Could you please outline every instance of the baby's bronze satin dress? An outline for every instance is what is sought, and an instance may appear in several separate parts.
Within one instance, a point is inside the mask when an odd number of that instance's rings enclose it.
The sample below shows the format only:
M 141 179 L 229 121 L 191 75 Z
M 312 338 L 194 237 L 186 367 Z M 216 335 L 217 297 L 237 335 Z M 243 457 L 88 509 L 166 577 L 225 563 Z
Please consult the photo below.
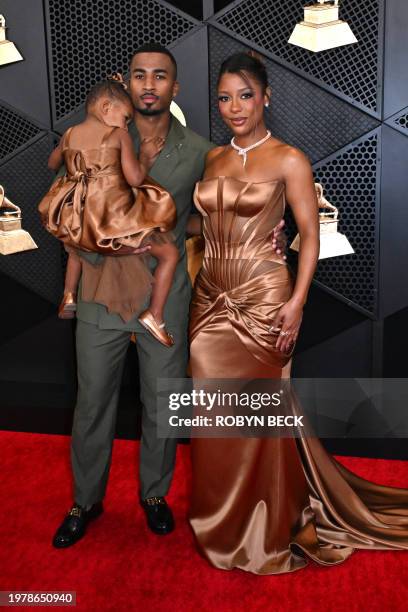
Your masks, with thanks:
M 408 549 L 408 490 L 381 486 L 362 479 L 346 469 L 327 453 L 317 438 L 196 438 L 192 440 L 193 487 L 190 520 L 200 550 L 214 567 L 225 569 L 239 568 L 258 574 L 271 574 L 295 571 L 306 566 L 308 557 L 325 566 L 343 562 L 356 548 L 379 549 Z M 293 290 L 293 280 L 286 263 L 275 255 L 271 246 L 271 232 L 283 216 L 285 205 L 285 185 L 281 182 L 250 183 L 223 176 L 200 181 L 196 186 L 195 202 L 204 219 L 205 254 L 202 268 L 196 281 L 191 310 L 191 372 L 194 379 L 217 378 L 282 378 L 282 369 L 290 358 L 275 349 L 276 336 L 269 331 L 274 314 L 290 297 Z
M 174 238 L 170 230 L 175 226 L 177 214 L 174 202 L 170 194 L 150 177 L 134 190 L 127 183 L 122 171 L 120 147 L 109 145 L 109 137 L 116 128 L 107 129 L 98 148 L 88 148 L 86 142 L 81 143 L 80 148 L 72 148 L 70 144 L 71 128 L 65 133 L 61 144 L 67 172 L 65 176 L 58 177 L 40 203 L 38 208 L 45 228 L 65 244 L 68 250 L 72 248 L 109 255 L 118 251 L 122 245 L 137 248 L 147 241 L 163 242 L 173 242 Z M 92 265 L 82 259 L 82 299 L 103 304 L 112 312 L 117 312 L 125 320 L 129 320 L 145 301 L 151 289 L 152 279 L 144 255 L 106 257 L 99 265 Z

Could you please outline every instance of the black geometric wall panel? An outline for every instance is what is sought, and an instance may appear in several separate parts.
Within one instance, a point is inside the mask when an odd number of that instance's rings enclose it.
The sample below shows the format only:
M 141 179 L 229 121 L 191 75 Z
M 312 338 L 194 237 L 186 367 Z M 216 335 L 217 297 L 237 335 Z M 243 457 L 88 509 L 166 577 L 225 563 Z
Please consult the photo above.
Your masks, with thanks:
M 208 63 L 208 44 L 207 27 L 202 27 L 193 32 L 173 46 L 171 50 L 178 64 L 178 78 L 181 85 L 176 101 L 182 109 L 189 127 L 203 136 L 209 139 L 210 135 L 208 81 L 209 68 Z M 193 56 L 195 61 L 190 61 Z
M 15 151 L 27 143 L 41 132 L 41 129 L 28 119 L 22 116 L 14 110 L 11 109 L 4 104 L 0 103 L 0 162 Z
M 374 132 L 326 159 L 314 165 L 314 173 L 315 181 L 323 185 L 325 197 L 339 209 L 338 231 L 346 235 L 356 253 L 319 260 L 314 278 L 316 283 L 365 314 L 375 318 L 378 314 L 378 253 L 380 178 L 378 169 L 381 146 L 381 127 Z M 296 225 L 289 206 L 285 215 L 286 230 L 289 245 L 297 233 Z M 289 250 L 288 254 L 290 263 L 296 263 L 293 251 Z
M 387 124 L 403 133 L 408 136 L 408 107 L 399 111 L 394 115 L 386 120 Z
M 372 329 L 371 322 L 367 319 L 358 324 L 351 326 L 328 338 L 315 342 L 305 350 L 297 352 L 293 367 L 292 376 L 302 378 L 319 378 L 366 377 L 367 373 L 371 374 L 372 344 Z M 324 327 L 330 317 L 336 317 L 341 318 L 347 306 L 345 304 L 343 309 L 339 308 L 339 302 L 335 306 L 324 313 L 320 312 L 320 318 L 312 315 L 304 325 L 304 333 L 312 333 L 319 327 Z M 313 300 L 314 311 L 318 310 L 318 302 Z M 350 350 L 351 346 L 353 351 L 353 359 L 350 359 Z
M 318 53 L 314 53 L 287 43 L 295 24 L 303 19 L 303 2 L 296 0 L 267 1 L 263 0 L 242 0 L 215 17 L 216 22 L 231 32 L 246 40 L 259 49 L 278 58 L 336 91 L 367 110 L 375 114 L 380 113 L 381 95 L 379 84 L 379 58 L 378 47 L 382 45 L 382 0 L 348 0 L 341 5 L 340 18 L 348 22 L 359 43 Z
M 62 289 L 61 249 L 60 242 L 45 231 L 41 225 L 37 209 L 38 203 L 51 184 L 53 173 L 47 169 L 47 159 L 52 146 L 49 134 L 45 136 L 0 166 L 0 183 L 4 186 L 7 197 L 22 208 L 23 228 L 29 231 L 39 248 L 38 249 L 6 256 L 0 256 L 0 271 L 6 274 L 49 301 L 55 303 L 59 301 Z
M 379 302 L 379 317 L 384 318 L 408 306 L 408 197 L 408 135 L 407 131 L 398 131 L 383 124 L 381 137 L 382 151 L 381 182 L 381 203 L 380 236 L 379 243 L 380 247 Z
M 400 116 L 396 119 L 394 121 L 395 124 L 403 130 L 408 131 L 408 112 L 404 112 L 404 114 Z
M 52 316 L 25 330 L 18 336 L 5 343 L 0 345 L 0 362 L 2 366 L 1 376 L 4 380 L 13 381 L 28 381 L 40 384 L 63 384 L 67 379 L 68 370 L 66 361 L 70 356 L 61 351 L 59 346 L 67 324 L 58 319 L 53 312 Z M 17 360 L 21 369 L 17 372 L 12 364 Z M 39 347 L 41 347 L 41 357 L 39 353 Z M 22 352 L 22 344 L 25 348 Z
M 408 105 L 407 53 L 408 11 L 408 4 L 406 0 L 385 0 L 384 57 L 383 118 L 389 117 Z
M 167 0 L 167 3 L 187 13 L 193 17 L 198 20 L 203 20 L 203 0 Z
M 88 90 L 96 82 L 105 76 L 117 71 L 126 73 L 133 51 L 144 42 L 155 41 L 167 46 L 171 45 L 196 28 L 198 24 L 194 19 L 156 0 L 72 0 L 68 2 L 61 0 L 48 0 L 48 32 L 53 94 L 53 108 L 54 120 L 59 120 L 73 111 L 84 102 Z
M 403 129 L 401 130 L 408 131 L 408 112 L 406 111 L 401 115 L 394 120 L 394 123 L 399 127 Z
M 7 29 L 7 37 L 16 44 L 24 60 L 19 62 L 0 66 L 0 97 L 7 105 L 23 115 L 27 115 L 42 126 L 42 130 L 51 126 L 51 115 L 49 95 L 49 85 L 44 17 L 44 0 L 0 0 L 0 13 L 5 16 Z
M 308 299 L 303 309 L 304 313 L 302 325 L 296 347 L 296 355 L 302 354 L 306 351 L 331 339 L 334 339 L 348 330 L 368 321 L 367 316 L 354 308 L 350 308 L 348 304 L 339 300 L 336 295 L 332 294 L 316 284 L 312 284 L 309 292 Z M 307 363 L 308 376 L 319 376 L 319 370 L 321 363 Z M 327 313 L 330 313 L 330 325 L 321 323 L 327 320 Z M 331 377 L 343 376 L 332 371 Z
M 13 279 L 11 277 L 0 272 L 0 285 L 3 298 L 0 302 L 0 320 L 7 321 L 7 326 L 4 325 L 0 326 L 0 346 L 8 342 L 14 337 L 19 336 L 26 330 L 33 326 L 38 325 L 41 321 L 54 315 L 55 311 L 55 307 L 51 303 Z M 10 299 L 4 299 L 4 296 L 12 296 L 12 308 L 10 308 Z M 26 308 L 29 303 L 30 309 Z
M 265 115 L 267 126 L 275 136 L 301 149 L 315 162 L 326 157 L 379 125 L 377 120 L 287 69 L 276 62 L 263 57 L 268 72 L 269 82 L 272 89 L 271 105 Z M 250 50 L 250 48 L 210 26 L 209 33 L 210 50 L 211 124 L 211 139 L 218 144 L 225 144 L 231 137 L 217 109 L 217 81 L 219 68 L 223 60 L 233 53 Z
M 377 278 L 378 264 L 376 251 L 378 244 L 378 217 L 379 179 L 377 170 L 380 147 L 380 130 L 328 160 L 318 164 L 314 169 L 316 181 L 324 185 L 326 198 L 339 209 L 339 231 L 347 236 L 355 252 L 354 254 L 326 259 L 319 261 L 315 280 L 373 316 L 377 314 L 377 292 L 378 282 Z

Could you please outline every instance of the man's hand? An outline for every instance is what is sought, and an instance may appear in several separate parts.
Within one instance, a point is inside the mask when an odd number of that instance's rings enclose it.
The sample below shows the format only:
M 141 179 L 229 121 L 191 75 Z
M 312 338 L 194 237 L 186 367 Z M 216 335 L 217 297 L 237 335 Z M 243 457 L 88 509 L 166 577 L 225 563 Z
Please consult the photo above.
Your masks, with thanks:
M 283 260 L 286 260 L 287 258 L 285 254 L 287 243 L 287 239 L 283 229 L 285 225 L 285 221 L 282 219 L 273 230 L 272 239 L 272 247 L 276 254 L 281 256 Z
M 115 252 L 109 253 L 109 256 L 115 256 L 136 255 L 144 253 L 145 253 L 151 250 L 151 246 L 152 245 L 148 244 L 142 247 L 136 248 L 135 248 L 127 246 L 121 246 L 120 249 L 116 250 Z
M 149 137 L 151 138 L 146 138 L 141 141 L 139 152 L 139 160 L 142 165 L 149 171 L 151 167 L 152 167 L 163 148 L 165 144 L 165 139 L 158 137 Z

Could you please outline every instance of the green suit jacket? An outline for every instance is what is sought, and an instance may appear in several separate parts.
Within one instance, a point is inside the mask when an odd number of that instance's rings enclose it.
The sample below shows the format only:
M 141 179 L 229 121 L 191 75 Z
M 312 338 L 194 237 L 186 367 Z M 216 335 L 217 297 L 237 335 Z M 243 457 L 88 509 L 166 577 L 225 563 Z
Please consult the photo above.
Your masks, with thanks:
M 188 128 L 184 127 L 176 118 L 172 116 L 170 129 L 163 149 L 149 172 L 150 176 L 170 192 L 175 202 L 177 210 L 177 225 L 173 231 L 180 254 L 180 258 L 176 271 L 172 287 L 166 303 L 165 313 L 165 319 L 169 329 L 179 325 L 185 325 L 187 320 L 191 295 L 191 284 L 188 276 L 185 244 L 186 224 L 189 216 L 192 211 L 192 196 L 195 184 L 203 175 L 206 154 L 214 145 Z M 109 314 L 104 306 L 96 303 L 84 302 L 80 298 L 81 292 L 79 288 L 77 318 L 83 321 L 95 324 L 102 329 L 112 329 L 145 332 L 144 328 L 137 322 L 137 315 L 129 323 L 124 323 L 119 315 Z M 81 251 L 80 255 L 91 263 L 96 263 L 102 260 L 103 255 Z M 139 150 L 140 136 L 133 122 L 129 130 L 134 141 L 135 149 Z M 150 257 L 150 265 L 153 270 L 156 262 Z

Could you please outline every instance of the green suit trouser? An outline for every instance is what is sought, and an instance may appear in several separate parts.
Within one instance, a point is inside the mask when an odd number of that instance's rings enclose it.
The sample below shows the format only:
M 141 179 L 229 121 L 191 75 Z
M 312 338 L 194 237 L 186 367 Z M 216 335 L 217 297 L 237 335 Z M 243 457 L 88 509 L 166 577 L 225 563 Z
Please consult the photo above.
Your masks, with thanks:
M 82 506 L 88 506 L 102 500 L 105 494 L 109 474 L 118 402 L 123 370 L 131 333 L 130 331 L 100 329 L 97 325 L 78 320 L 76 335 L 78 374 L 78 394 L 73 423 L 71 457 L 74 480 L 74 501 Z M 177 325 L 178 329 L 171 327 L 175 342 L 174 346 L 170 348 L 163 346 L 148 333 L 137 333 L 141 399 L 143 405 L 139 471 L 140 475 L 140 498 L 167 495 L 174 469 L 177 440 L 157 438 L 156 426 L 157 421 L 156 378 L 185 378 L 188 356 L 187 325 Z

